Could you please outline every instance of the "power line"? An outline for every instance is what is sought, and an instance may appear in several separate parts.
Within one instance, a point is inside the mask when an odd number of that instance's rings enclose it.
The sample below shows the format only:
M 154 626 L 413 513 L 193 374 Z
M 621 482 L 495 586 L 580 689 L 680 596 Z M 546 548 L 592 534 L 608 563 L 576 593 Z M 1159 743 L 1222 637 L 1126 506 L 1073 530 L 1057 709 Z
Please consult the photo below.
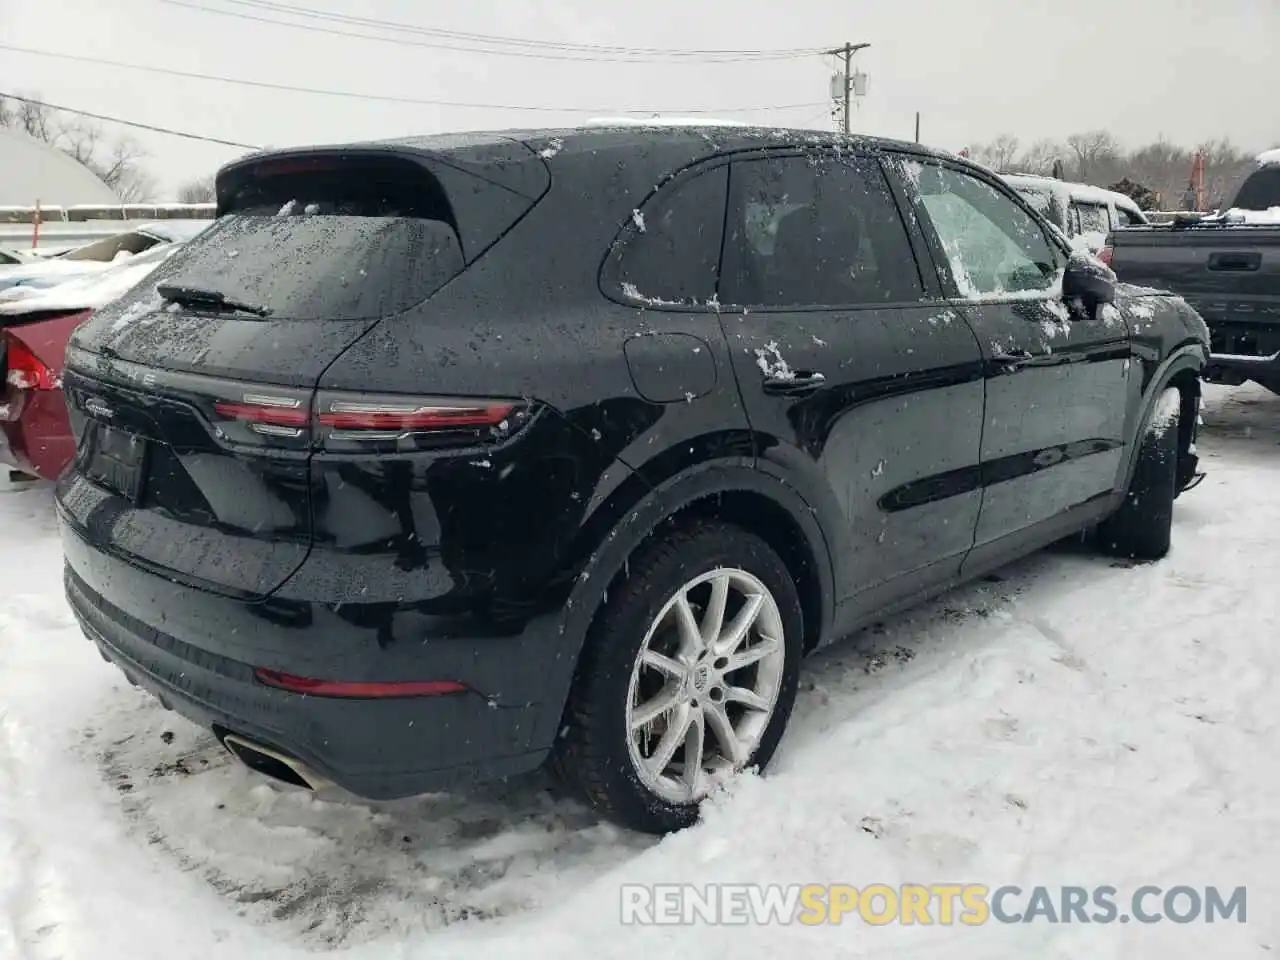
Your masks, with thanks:
M 440 42 L 440 39 L 463 39 L 463 35 L 440 37 L 440 33 L 411 25 L 362 18 L 248 0 L 229 0 L 264 11 L 346 24 L 373 26 L 379 29 L 426 33 L 441 38 L 433 41 L 353 32 L 332 27 L 273 19 L 249 13 L 212 7 L 188 0 L 158 0 L 165 4 L 217 15 L 347 38 L 369 40 L 397 45 L 469 53 L 532 59 L 580 62 L 625 63 L 667 63 L 696 62 L 705 63 L 760 62 L 803 58 L 821 53 L 818 48 L 797 48 L 774 51 L 691 51 L 677 50 L 644 52 L 644 48 L 613 48 L 618 51 L 608 56 L 577 55 L 610 50 L 606 47 L 597 48 L 586 45 L 513 50 L 490 46 L 463 46 Z M 518 38 L 507 38 L 474 34 L 472 42 L 531 44 L 555 44 L 551 41 L 523 41 Z
M 271 0 L 221 0 L 227 4 L 306 18 L 366 26 L 387 30 L 450 39 L 527 48 L 627 56 L 718 57 L 779 57 L 786 58 L 810 56 L 821 52 L 820 48 L 804 47 L 762 49 L 699 49 L 627 46 L 545 40 L 434 28 L 381 19 L 342 14 Z
M 769 112 L 811 108 L 820 105 L 816 102 L 726 108 L 673 108 L 669 109 L 637 108 L 620 111 L 616 106 L 598 107 L 572 107 L 481 103 L 417 98 L 298 86 L 172 69 L 22 47 L 0 43 L 0 49 L 32 55 L 177 77 L 297 93 L 422 106 L 475 109 L 485 109 L 551 113 L 667 113 L 700 114 Z
M 258 150 L 262 148 L 253 145 L 157 126 L 63 106 L 14 94 L 0 92 L 0 100 L 10 99 L 23 103 L 130 127 L 192 140 L 251 150 Z

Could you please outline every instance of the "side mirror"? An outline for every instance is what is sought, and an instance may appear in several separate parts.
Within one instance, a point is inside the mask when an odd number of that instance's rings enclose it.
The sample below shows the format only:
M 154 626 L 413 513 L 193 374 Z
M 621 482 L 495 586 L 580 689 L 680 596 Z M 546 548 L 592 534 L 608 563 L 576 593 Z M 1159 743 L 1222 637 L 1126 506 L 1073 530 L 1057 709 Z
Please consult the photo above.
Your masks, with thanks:
M 1098 307 L 1115 302 L 1117 277 L 1113 271 L 1095 258 L 1077 255 L 1072 257 L 1065 268 L 1062 284 L 1063 298 L 1069 305 L 1078 300 L 1091 312 Z

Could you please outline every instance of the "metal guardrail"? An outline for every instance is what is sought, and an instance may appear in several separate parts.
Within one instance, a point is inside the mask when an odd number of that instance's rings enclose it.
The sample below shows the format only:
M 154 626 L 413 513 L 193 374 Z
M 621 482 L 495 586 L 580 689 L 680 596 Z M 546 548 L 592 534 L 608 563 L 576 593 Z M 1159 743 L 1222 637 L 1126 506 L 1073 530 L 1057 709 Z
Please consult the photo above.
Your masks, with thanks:
M 82 222 L 104 220 L 114 221 L 180 219 L 207 219 L 213 217 L 216 207 L 215 203 L 191 203 L 174 202 L 166 203 L 62 206 L 58 205 L 0 206 L 0 223 L 34 224 L 38 215 L 41 224 L 64 222 Z
M 74 247 L 128 230 L 133 224 L 170 219 L 213 219 L 217 206 L 212 203 L 175 203 L 59 206 L 0 206 L 0 247 L 49 251 Z

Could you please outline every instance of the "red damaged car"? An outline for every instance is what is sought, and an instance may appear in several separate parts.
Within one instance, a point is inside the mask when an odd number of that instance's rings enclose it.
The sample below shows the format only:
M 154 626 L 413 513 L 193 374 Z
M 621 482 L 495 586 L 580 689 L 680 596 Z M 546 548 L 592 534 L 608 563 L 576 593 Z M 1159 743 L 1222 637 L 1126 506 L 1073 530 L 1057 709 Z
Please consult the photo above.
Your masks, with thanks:
M 176 243 L 163 245 L 126 259 L 100 273 L 47 288 L 12 288 L 0 294 L 0 433 L 0 463 L 6 463 L 19 472 L 51 480 L 56 478 L 74 455 L 75 447 L 61 388 L 61 375 L 66 345 L 72 331 L 96 309 L 127 293 L 179 247 Z

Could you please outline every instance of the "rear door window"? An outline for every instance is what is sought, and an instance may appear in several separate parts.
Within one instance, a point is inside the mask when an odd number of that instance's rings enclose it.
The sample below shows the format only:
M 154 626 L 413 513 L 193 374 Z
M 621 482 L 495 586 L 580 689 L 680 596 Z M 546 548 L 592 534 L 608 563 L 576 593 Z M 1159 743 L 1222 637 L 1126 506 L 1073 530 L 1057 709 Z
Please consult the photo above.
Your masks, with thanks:
M 1075 204 L 1078 210 L 1080 223 L 1080 233 L 1087 234 L 1107 233 L 1110 229 L 1109 217 L 1107 207 L 1103 205 L 1082 202 Z
M 706 304 L 714 301 L 716 294 L 728 177 L 727 164 L 706 171 L 691 173 L 672 182 L 632 213 L 631 220 L 617 242 L 614 258 L 607 268 L 606 283 L 628 298 L 681 305 Z
M 397 157 L 351 163 L 319 164 L 263 176 L 250 176 L 223 205 L 226 212 L 212 228 L 187 244 L 154 277 L 155 281 L 213 290 L 239 301 L 268 309 L 273 320 L 363 320 L 397 314 L 421 302 L 463 270 L 465 262 L 447 197 L 434 177 L 421 165 Z
M 923 285 L 906 229 L 880 165 L 871 158 L 816 154 L 740 161 L 733 163 L 721 297 L 724 302 L 745 306 L 788 307 L 878 305 L 916 301 L 923 298 Z
M 1126 227 L 1140 225 L 1144 222 L 1141 217 L 1124 207 L 1117 205 L 1115 209 L 1117 216 L 1119 227 Z

